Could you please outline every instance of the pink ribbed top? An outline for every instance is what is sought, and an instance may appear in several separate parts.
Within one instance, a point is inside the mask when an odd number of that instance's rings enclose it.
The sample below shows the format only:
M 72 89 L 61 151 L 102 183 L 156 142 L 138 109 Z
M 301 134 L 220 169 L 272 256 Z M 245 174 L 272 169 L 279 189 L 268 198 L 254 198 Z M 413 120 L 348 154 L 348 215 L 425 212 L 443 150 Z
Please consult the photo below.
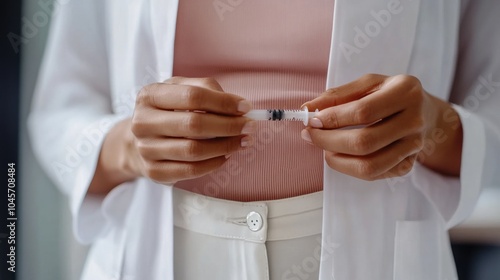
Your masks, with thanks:
M 242 0 L 238 1 L 218 0 L 214 1 L 180 0 L 179 5 L 175 46 L 174 75 L 189 77 L 214 77 L 225 91 L 242 96 L 251 101 L 256 109 L 298 109 L 304 102 L 314 98 L 325 90 L 330 42 L 332 30 L 333 0 Z M 323 168 L 322 150 L 303 141 L 299 135 L 304 126 L 299 122 L 258 122 L 254 146 L 233 154 L 223 166 L 212 174 L 195 179 L 178 182 L 175 187 L 214 197 L 239 201 L 271 200 L 296 196 L 322 190 Z

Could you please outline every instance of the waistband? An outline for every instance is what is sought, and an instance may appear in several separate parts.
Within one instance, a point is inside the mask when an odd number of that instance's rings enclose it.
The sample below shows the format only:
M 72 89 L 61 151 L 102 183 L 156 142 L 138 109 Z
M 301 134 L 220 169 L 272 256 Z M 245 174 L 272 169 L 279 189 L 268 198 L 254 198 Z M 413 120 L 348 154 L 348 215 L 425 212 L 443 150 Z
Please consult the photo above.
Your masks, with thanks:
M 262 243 L 269 241 L 285 240 L 320 234 L 322 227 L 323 191 L 290 198 L 268 201 L 246 202 L 233 201 L 209 197 L 173 187 L 173 203 L 174 225 L 183 229 L 207 235 L 223 238 L 236 239 Z

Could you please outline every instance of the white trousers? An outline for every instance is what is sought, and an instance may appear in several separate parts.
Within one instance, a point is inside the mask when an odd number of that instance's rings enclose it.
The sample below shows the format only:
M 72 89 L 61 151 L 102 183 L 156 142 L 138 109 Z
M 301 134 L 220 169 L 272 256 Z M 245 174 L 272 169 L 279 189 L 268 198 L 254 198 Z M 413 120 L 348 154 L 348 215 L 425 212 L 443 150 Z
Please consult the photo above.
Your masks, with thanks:
M 174 188 L 174 278 L 180 280 L 215 279 L 220 280 L 233 279 L 244 280 L 249 279 L 262 280 L 266 279 L 277 280 L 285 279 L 292 280 L 318 279 L 322 241 L 321 234 L 323 194 L 319 192 L 292 198 L 270 201 L 246 203 L 212 198 Z

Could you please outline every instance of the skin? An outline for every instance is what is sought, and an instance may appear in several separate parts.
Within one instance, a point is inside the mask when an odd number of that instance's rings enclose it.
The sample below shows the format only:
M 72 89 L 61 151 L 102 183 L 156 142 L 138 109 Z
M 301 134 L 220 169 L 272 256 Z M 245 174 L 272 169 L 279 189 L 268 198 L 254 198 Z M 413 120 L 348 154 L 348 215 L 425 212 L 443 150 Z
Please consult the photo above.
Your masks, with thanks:
M 144 87 L 137 96 L 133 117 L 123 120 L 110 130 L 103 143 L 94 177 L 89 187 L 89 193 L 105 194 L 121 183 L 140 177 L 146 177 L 158 183 L 169 184 L 206 175 L 223 165 L 231 154 L 252 144 L 253 140 L 250 135 L 255 129 L 255 122 L 242 116 L 251 109 L 251 103 L 238 96 L 223 92 L 219 84 L 212 78 L 190 78 L 174 77 L 162 83 L 156 83 Z
M 317 98 L 303 104 L 311 110 L 320 109 L 319 113 L 301 133 L 302 139 L 325 150 L 325 159 L 330 167 L 343 173 L 365 180 L 374 180 L 405 175 L 410 171 L 417 160 L 434 171 L 451 176 L 459 176 L 462 145 L 462 128 L 457 114 L 448 103 L 432 96 L 425 91 L 417 78 L 403 75 L 391 77 L 371 74 L 337 88 L 329 89 Z M 242 116 L 251 109 L 251 104 L 240 97 L 223 91 L 219 84 L 212 78 L 190 78 L 174 77 L 162 83 L 151 84 L 143 88 L 138 95 L 133 117 L 122 121 L 111 129 L 104 140 L 94 177 L 89 188 L 89 193 L 106 194 L 119 184 L 140 177 L 146 177 L 159 183 L 168 184 L 205 175 L 222 166 L 231 154 L 252 145 L 253 139 L 251 135 L 255 130 L 255 122 Z M 351 126 L 358 126 L 353 129 L 338 129 Z
M 337 88 L 329 89 L 319 97 L 304 104 L 307 108 L 318 108 L 320 111 L 316 117 L 310 121 L 310 126 L 301 132 L 303 139 L 325 150 L 325 160 L 331 168 L 346 174 L 365 180 L 375 180 L 405 175 L 410 172 L 416 160 L 434 171 L 451 176 L 460 176 L 462 141 L 462 129 L 459 117 L 450 104 L 432 96 L 425 91 L 417 78 L 405 75 L 391 77 L 371 74 Z M 337 129 L 350 126 L 359 126 L 353 129 Z

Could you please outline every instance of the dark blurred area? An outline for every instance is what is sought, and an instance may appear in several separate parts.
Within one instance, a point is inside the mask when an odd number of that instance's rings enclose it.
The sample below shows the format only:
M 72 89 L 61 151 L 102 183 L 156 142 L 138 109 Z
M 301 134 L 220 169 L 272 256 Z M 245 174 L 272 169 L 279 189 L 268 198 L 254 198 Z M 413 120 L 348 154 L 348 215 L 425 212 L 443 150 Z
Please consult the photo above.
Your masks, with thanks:
M 12 162 L 17 160 L 18 152 L 18 133 L 19 111 L 19 98 L 20 58 L 20 54 L 15 52 L 7 36 L 10 32 L 20 34 L 21 1 L 11 0 L 3 0 L 1 3 L 1 10 L 0 25 L 2 38 L 0 46 L 1 55 L 1 68 L 0 72 L 2 91 L 0 95 L 2 131 L 2 137 L 0 141 L 2 148 L 2 163 Z
M 19 109 L 20 65 L 20 54 L 14 51 L 7 36 L 11 32 L 20 34 L 21 5 L 22 1 L 16 0 L 2 0 L 0 6 L 1 6 L 0 27 L 2 40 L 0 45 L 1 59 L 0 73 L 1 81 L 0 106 L 1 126 L 2 130 L 0 143 L 1 149 L 1 160 L 4 176 L 7 176 L 8 163 L 16 163 L 16 172 L 17 170 L 19 143 Z M 7 211 L 6 207 L 7 203 L 7 179 L 6 177 L 0 192 L 0 226 L 0 279 L 7 280 L 15 279 L 15 274 L 7 270 L 8 266 L 7 261 L 7 256 L 10 245 L 6 240 L 11 230 L 7 228 L 6 220 L 7 218 Z M 17 225 L 16 229 L 18 233 Z
M 460 280 L 500 280 L 500 247 L 491 245 L 467 244 L 454 244 L 453 249 L 456 265 Z

